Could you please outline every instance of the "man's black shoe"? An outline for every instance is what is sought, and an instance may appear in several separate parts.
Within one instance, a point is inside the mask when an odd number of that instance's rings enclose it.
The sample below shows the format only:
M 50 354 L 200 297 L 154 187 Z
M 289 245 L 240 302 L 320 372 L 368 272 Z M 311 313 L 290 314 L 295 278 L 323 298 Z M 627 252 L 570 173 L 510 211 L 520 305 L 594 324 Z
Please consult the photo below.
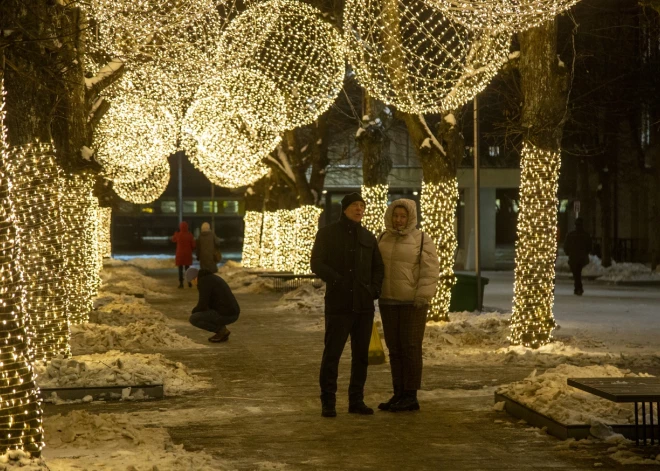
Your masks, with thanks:
M 408 396 L 404 395 L 401 400 L 390 406 L 389 411 L 393 412 L 412 411 L 416 411 L 420 409 L 420 407 L 417 398 L 412 396 Z
M 336 417 L 337 415 L 335 405 L 329 404 L 323 404 L 322 407 L 322 414 L 320 414 L 324 417 Z
M 401 394 L 395 394 L 386 402 L 381 403 L 377 406 L 379 410 L 388 411 L 393 404 L 397 402 L 401 399 Z
M 348 412 L 354 414 L 366 415 L 370 415 L 374 414 L 374 410 L 370 408 L 363 402 L 353 404 L 349 405 L 349 407 Z

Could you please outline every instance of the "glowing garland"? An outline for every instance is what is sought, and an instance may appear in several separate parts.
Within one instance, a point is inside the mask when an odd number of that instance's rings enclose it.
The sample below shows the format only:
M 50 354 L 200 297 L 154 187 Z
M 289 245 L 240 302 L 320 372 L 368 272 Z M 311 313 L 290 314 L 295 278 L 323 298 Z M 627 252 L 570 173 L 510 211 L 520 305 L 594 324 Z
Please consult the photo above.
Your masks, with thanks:
M 98 207 L 99 235 L 98 249 L 99 249 L 98 255 L 101 260 L 101 266 L 103 259 L 112 257 L 111 229 L 112 223 L 112 208 L 108 207 Z
M 579 0 L 424 0 L 427 4 L 444 12 L 447 16 L 471 29 L 483 29 L 513 32 L 520 32 L 539 25 L 544 22 L 551 19 L 576 4 Z
M 275 223 L 273 227 L 274 232 L 270 236 L 274 238 L 274 264 L 273 269 L 276 271 L 289 272 L 293 272 L 295 257 L 293 251 L 295 248 L 296 236 L 294 228 L 296 221 L 296 210 L 279 210 L 275 212 Z
M 342 88 L 345 72 L 344 45 L 338 31 L 322 18 L 322 13 L 315 8 L 302 2 L 291 0 L 271 0 L 258 3 L 241 14 L 229 24 L 222 37 L 222 47 L 220 53 L 225 56 L 228 66 L 245 68 L 255 71 L 274 83 L 285 96 L 285 109 L 261 109 L 261 116 L 270 121 L 279 114 L 285 118 L 284 129 L 291 129 L 311 123 L 331 106 Z M 262 96 L 252 97 L 258 101 Z
M 384 220 L 388 202 L 389 185 L 381 185 L 383 184 L 370 187 L 363 185 L 361 187 L 361 194 L 366 203 L 364 216 L 362 222 L 362 226 L 369 230 L 378 238 L 385 230 L 385 225 Z
M 311 253 L 318 227 L 318 222 L 322 209 L 312 205 L 305 205 L 295 210 L 296 216 L 294 229 L 295 237 L 295 242 L 291 250 L 294 254 L 288 256 L 294 259 L 293 270 L 293 274 L 307 274 L 311 273 L 310 261 L 311 257 Z
M 260 257 L 261 235 L 263 219 L 263 213 L 255 211 L 246 211 L 244 218 L 244 223 L 245 227 L 243 241 L 242 262 L 242 266 L 246 268 L 259 268 Z
M 12 148 L 4 165 L 12 187 L 12 197 L 16 212 L 15 217 L 21 249 L 19 263 L 23 276 L 24 311 L 27 316 L 27 330 L 33 344 L 32 352 L 34 360 L 47 360 L 54 356 L 69 354 L 69 334 L 66 312 L 67 300 L 65 282 L 62 276 L 64 267 L 62 244 L 65 231 L 61 209 L 61 190 L 58 184 L 61 174 L 51 145 L 38 143 Z
M 0 340 L 0 428 L 3 432 L 0 436 L 0 455 L 15 449 L 26 451 L 38 456 L 44 445 L 43 439 L 42 410 L 39 390 L 35 382 L 35 375 L 30 362 L 30 346 L 21 308 L 22 300 L 21 275 L 17 261 L 21 259 L 17 232 L 21 231 L 14 219 L 15 211 L 11 184 L 4 172 L 4 166 L 10 157 L 7 150 L 6 131 L 4 124 L 4 83 L 0 79 Z
M 70 323 L 81 323 L 88 322 L 89 318 L 89 314 L 93 308 L 93 300 L 98 294 L 98 290 L 101 283 L 100 273 L 103 267 L 102 260 L 98 257 L 99 247 L 99 226 L 98 213 L 99 205 L 97 197 L 90 195 L 85 215 L 88 222 L 84 227 L 82 234 L 82 249 L 84 253 L 85 261 L 86 295 L 87 294 L 88 307 L 82 319 L 70 319 Z
M 561 161 L 559 152 L 545 151 L 525 142 L 521 156 L 520 210 L 517 227 L 518 236 L 516 244 L 514 294 L 510 341 L 515 345 L 537 348 L 552 341 L 552 331 L 556 326 L 553 315 L 555 264 L 557 245 L 556 233 L 557 229 L 557 194 L 559 174 Z
M 263 224 L 261 241 L 259 266 L 264 269 L 269 270 L 275 269 L 276 261 L 275 257 L 277 236 L 276 230 L 277 228 L 277 217 L 276 212 L 263 212 Z
M 164 107 L 149 103 L 130 96 L 125 96 L 111 101 L 111 106 L 95 130 L 94 141 L 97 150 L 95 158 L 103 167 L 107 178 L 120 183 L 127 183 L 144 179 L 171 154 L 176 151 L 177 126 L 175 117 Z
M 344 33 L 349 61 L 354 68 L 358 82 L 374 96 L 387 104 L 393 104 L 401 111 L 413 114 L 424 113 L 437 113 L 457 108 L 465 103 L 486 87 L 508 57 L 510 38 L 508 33 L 492 34 L 485 31 L 472 31 L 449 19 L 442 13 L 425 5 L 422 0 L 347 0 L 344 11 Z
M 137 204 L 147 204 L 153 202 L 163 194 L 166 189 L 170 179 L 170 168 L 169 161 L 163 158 L 158 166 L 153 169 L 150 174 L 143 179 L 126 183 L 116 182 L 113 185 L 113 189 L 118 196 L 124 200 Z
M 432 237 L 435 243 L 439 260 L 440 269 L 437 292 L 430 304 L 428 315 L 429 320 L 449 320 L 448 315 L 451 298 L 451 290 L 456 281 L 453 269 L 455 252 L 457 247 L 457 239 L 454 229 L 456 213 L 456 206 L 459 196 L 457 178 L 441 183 L 431 183 L 423 182 L 421 196 L 422 227 L 425 233 Z

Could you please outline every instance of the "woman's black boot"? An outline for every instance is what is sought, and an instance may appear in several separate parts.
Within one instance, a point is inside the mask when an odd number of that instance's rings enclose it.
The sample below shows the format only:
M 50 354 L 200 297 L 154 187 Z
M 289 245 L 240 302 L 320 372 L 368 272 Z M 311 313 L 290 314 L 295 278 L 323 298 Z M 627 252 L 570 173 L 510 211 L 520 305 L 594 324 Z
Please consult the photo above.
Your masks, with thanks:
M 378 405 L 378 409 L 381 410 L 386 411 L 390 410 L 390 406 L 395 403 L 399 401 L 402 397 L 403 391 L 401 387 L 396 387 L 396 385 L 393 389 L 394 395 L 386 402 L 381 403 Z
M 417 390 L 410 390 L 404 392 L 400 400 L 395 403 L 390 405 L 389 410 L 392 412 L 411 411 L 415 411 L 420 409 L 420 407 L 417 398 Z

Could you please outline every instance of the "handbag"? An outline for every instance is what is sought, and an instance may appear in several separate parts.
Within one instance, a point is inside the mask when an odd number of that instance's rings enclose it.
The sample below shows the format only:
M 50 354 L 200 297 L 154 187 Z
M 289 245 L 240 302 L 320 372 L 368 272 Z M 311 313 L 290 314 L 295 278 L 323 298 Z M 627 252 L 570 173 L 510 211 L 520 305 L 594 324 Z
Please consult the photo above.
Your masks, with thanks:
M 218 263 L 222 261 L 222 253 L 218 249 L 214 250 L 213 257 L 215 263 Z

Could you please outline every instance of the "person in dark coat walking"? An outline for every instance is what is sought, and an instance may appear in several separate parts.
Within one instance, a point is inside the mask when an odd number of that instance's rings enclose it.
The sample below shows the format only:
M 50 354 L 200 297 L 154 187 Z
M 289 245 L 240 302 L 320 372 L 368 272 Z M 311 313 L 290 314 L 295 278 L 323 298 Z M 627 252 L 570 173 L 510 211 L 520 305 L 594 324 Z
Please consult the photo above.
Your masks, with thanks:
M 364 402 L 364 388 L 367 374 L 369 345 L 372 331 L 374 312 L 374 302 L 380 295 L 384 272 L 383 262 L 375 236 L 360 224 L 364 214 L 365 202 L 358 193 L 351 193 L 343 198 L 340 220 L 320 229 L 317 233 L 311 256 L 311 270 L 326 283 L 325 308 L 325 345 L 319 376 L 323 417 L 336 417 L 336 396 L 339 360 L 350 334 L 352 359 L 349 391 L 349 413 L 369 415 L 374 413 Z
M 569 266 L 573 275 L 574 283 L 574 294 L 579 296 L 583 295 L 582 272 L 583 267 L 589 264 L 589 257 L 592 247 L 591 236 L 584 230 L 583 221 L 580 217 L 575 220 L 575 230 L 568 233 L 564 245 L 564 251 L 568 258 Z
M 188 229 L 188 224 L 184 221 L 179 224 L 179 230 L 172 236 L 171 240 L 176 243 L 176 247 L 175 264 L 177 265 L 179 273 L 179 284 L 178 288 L 183 288 L 184 273 L 184 269 L 187 270 L 192 264 L 192 254 L 195 247 L 195 240 L 193 234 Z M 191 282 L 188 287 L 192 287 Z
M 218 271 L 217 264 L 220 260 L 215 254 L 219 255 L 220 240 L 212 231 L 209 223 L 204 222 L 201 227 L 201 231 L 197 241 L 197 251 L 196 256 L 200 263 L 200 268 L 215 273 Z
M 215 333 L 208 340 L 215 343 L 227 341 L 230 333 L 226 326 L 233 323 L 239 318 L 240 308 L 238 303 L 227 283 L 219 276 L 214 274 L 207 270 L 191 267 L 185 272 L 186 280 L 197 285 L 199 293 L 198 303 L 193 309 L 189 321 L 193 326 Z

